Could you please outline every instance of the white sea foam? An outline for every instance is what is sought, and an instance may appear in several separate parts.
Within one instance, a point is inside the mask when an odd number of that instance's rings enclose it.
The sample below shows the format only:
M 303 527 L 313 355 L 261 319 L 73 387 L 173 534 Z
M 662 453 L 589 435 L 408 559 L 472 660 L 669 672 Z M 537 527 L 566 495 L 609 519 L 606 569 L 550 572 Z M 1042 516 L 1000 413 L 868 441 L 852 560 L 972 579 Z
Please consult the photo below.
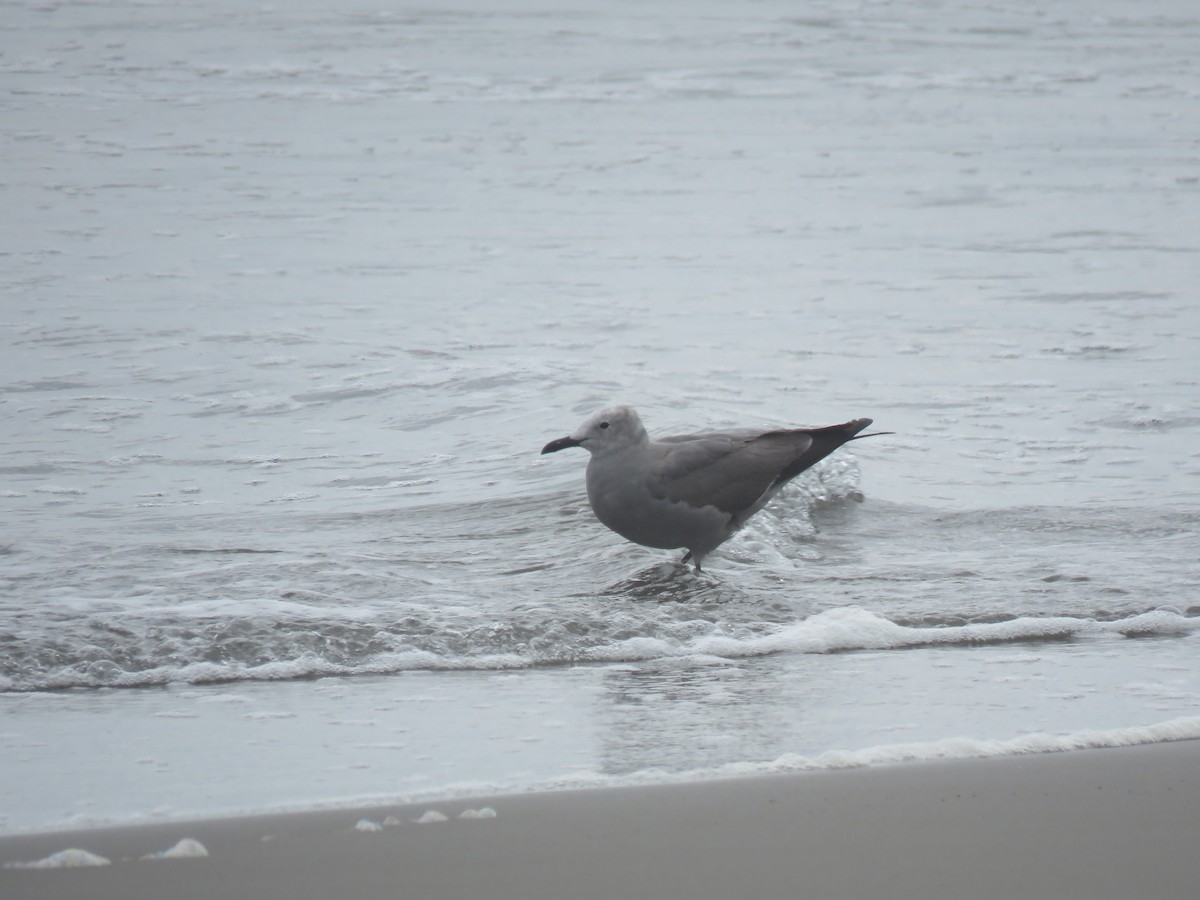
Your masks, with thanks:
M 167 860 L 197 858 L 205 858 L 209 856 L 207 848 L 198 840 L 191 838 L 183 838 L 168 849 L 142 856 L 142 860 Z
M 613 662 L 679 657 L 694 657 L 727 660 L 786 652 L 823 653 L 862 650 L 892 650 L 935 645 L 969 645 L 1113 636 L 1179 635 L 1200 633 L 1200 619 L 1169 609 L 1156 610 L 1113 621 L 1064 617 L 1019 617 L 1005 622 L 936 626 L 915 626 L 899 624 L 879 614 L 856 607 L 846 607 L 823 612 L 765 635 L 737 637 L 714 634 L 683 642 L 647 637 L 630 638 L 589 652 L 589 659 Z
M 464 809 L 458 816 L 459 819 L 475 820 L 484 819 L 492 819 L 497 817 L 497 812 L 491 807 L 485 806 L 478 809 L 470 808 Z
M 110 865 L 111 861 L 105 857 L 77 848 L 70 848 L 49 855 L 41 859 L 30 862 L 16 862 L 4 864 L 6 868 L 23 869 L 49 869 L 106 866 Z
M 686 651 L 733 658 L 780 652 L 824 653 L 838 651 L 874 649 L 894 649 L 930 645 L 967 645 L 1113 635 L 1187 634 L 1200 632 L 1200 618 L 1184 616 L 1175 610 L 1157 610 L 1110 622 L 1070 617 L 1019 617 L 1006 622 L 924 627 L 899 624 L 875 613 L 854 606 L 827 611 L 766 636 L 741 640 L 718 637 L 703 638 Z
M 547 635 L 558 634 L 562 642 L 542 641 L 537 648 L 525 646 L 518 652 L 491 652 L 491 646 L 461 646 L 458 653 L 418 650 L 372 653 L 356 663 L 331 660 L 314 651 L 258 664 L 197 662 L 128 671 L 109 658 L 59 668 L 23 681 L 0 676 L 0 691 L 59 689 L 78 686 L 139 687 L 176 683 L 205 684 L 242 681 L 279 681 L 328 676 L 375 675 L 414 671 L 492 671 L 525 669 L 553 662 L 595 662 L 610 663 L 674 660 L 705 664 L 784 653 L 817 654 L 866 650 L 900 650 L 930 646 L 978 646 L 987 644 L 1200 634 L 1200 618 L 1171 608 L 1154 609 L 1111 620 L 1065 616 L 1021 616 L 1004 621 L 963 624 L 904 624 L 854 605 L 824 611 L 800 621 L 771 628 L 747 628 L 733 634 L 724 623 L 695 624 L 683 636 L 666 627 L 653 627 L 653 632 L 605 642 L 602 634 L 574 644 L 569 624 L 548 622 L 542 628 Z M 316 618 L 306 609 L 302 618 Z M 542 656 L 542 647 L 554 656 Z
M 1200 739 L 1200 716 L 1178 718 L 1149 725 L 1103 730 L 1086 730 L 1068 734 L 1033 733 L 1006 740 L 982 740 L 966 737 L 950 738 L 935 742 L 884 745 L 853 751 L 831 751 L 812 757 L 784 755 L 766 767 L 774 771 L 789 771 L 799 769 L 842 768 L 899 763 L 911 761 L 1001 757 L 1053 752 L 1111 748 Z
M 619 776 L 584 773 L 527 788 L 528 790 L 603 787 L 696 781 L 723 778 L 854 768 L 927 761 L 999 758 L 1033 754 L 1105 749 L 1200 739 L 1200 716 L 1177 718 L 1147 725 L 1103 730 L 1084 730 L 1066 734 L 1032 733 L 1005 740 L 983 740 L 966 736 L 923 742 L 887 744 L 852 750 L 832 750 L 815 755 L 784 754 L 769 762 L 741 762 L 683 772 L 665 772 L 659 769 L 650 769 Z
M 1200 716 L 1187 716 L 1139 726 L 1099 730 L 1086 729 L 1062 734 L 1036 732 L 998 741 L 961 736 L 923 742 L 883 744 L 850 750 L 832 750 L 813 755 L 785 753 L 770 761 L 732 763 L 683 771 L 670 771 L 655 767 L 617 775 L 584 770 L 567 776 L 532 782 L 497 781 L 447 785 L 417 794 L 392 798 L 392 802 L 443 801 L 493 795 L 689 783 L 718 779 L 839 770 L 927 762 L 1014 757 L 1036 754 L 1112 749 L 1200 739 Z M 458 818 L 493 818 L 496 813 L 491 807 L 467 808 Z M 446 821 L 444 814 L 430 809 L 414 822 L 433 823 Z

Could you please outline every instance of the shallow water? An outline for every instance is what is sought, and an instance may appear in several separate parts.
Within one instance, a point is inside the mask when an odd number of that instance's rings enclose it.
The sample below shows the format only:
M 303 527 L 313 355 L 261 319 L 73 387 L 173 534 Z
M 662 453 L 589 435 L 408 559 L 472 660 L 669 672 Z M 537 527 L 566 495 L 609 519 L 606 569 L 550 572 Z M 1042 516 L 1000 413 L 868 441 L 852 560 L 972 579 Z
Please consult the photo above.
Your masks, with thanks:
M 0 786 L 0 825 L 10 828 L 612 778 L 671 777 L 909 743 L 937 756 L 947 743 L 1143 728 L 1199 715 L 1200 427 L 1195 45 L 1200 19 L 1187 3 L 1058 4 L 1051 10 L 943 5 L 692 5 L 686 13 L 583 3 L 522 11 L 239 6 L 11 3 L 4 22 L 5 155 L 0 377 L 0 763 L 24 775 Z M 859 442 L 795 483 L 694 576 L 668 554 L 627 545 L 593 521 L 583 493 L 584 453 L 539 457 L 536 450 L 612 400 L 636 404 L 652 431 L 832 423 L 867 414 L 896 435 Z

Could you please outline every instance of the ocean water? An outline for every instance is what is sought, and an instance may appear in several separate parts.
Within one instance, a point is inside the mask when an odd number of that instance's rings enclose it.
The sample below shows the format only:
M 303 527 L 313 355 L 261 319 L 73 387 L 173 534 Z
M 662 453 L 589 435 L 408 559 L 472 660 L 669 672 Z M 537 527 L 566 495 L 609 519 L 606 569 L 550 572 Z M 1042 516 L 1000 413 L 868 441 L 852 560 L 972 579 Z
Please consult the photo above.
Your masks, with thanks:
M 700 3 L 411 4 L 56 2 L 6 2 L 0 26 L 4 166 L 0 183 L 0 772 L 0 831 L 316 805 L 1200 737 L 1200 149 L 1200 14 L 1191 3 Z M 592 519 L 582 485 L 586 453 L 537 454 L 609 401 L 636 405 L 652 432 L 829 424 L 864 415 L 895 435 L 854 443 L 796 482 L 694 575 L 672 554 L 626 544 Z

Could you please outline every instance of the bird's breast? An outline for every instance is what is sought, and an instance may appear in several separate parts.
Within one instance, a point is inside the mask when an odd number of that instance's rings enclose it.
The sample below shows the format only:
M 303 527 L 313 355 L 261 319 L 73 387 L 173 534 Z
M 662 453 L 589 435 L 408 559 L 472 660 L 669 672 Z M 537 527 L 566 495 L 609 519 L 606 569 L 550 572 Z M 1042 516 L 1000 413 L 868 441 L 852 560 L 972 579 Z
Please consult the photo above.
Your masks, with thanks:
M 628 473 L 646 470 L 622 464 L 607 465 L 608 460 L 593 460 L 588 469 L 587 482 L 589 501 L 597 518 L 607 527 L 628 540 L 646 546 L 665 549 L 712 547 L 721 542 L 729 533 L 731 517 L 713 507 L 698 508 L 682 502 L 673 502 L 655 494 L 649 482 L 649 475 L 631 477 Z

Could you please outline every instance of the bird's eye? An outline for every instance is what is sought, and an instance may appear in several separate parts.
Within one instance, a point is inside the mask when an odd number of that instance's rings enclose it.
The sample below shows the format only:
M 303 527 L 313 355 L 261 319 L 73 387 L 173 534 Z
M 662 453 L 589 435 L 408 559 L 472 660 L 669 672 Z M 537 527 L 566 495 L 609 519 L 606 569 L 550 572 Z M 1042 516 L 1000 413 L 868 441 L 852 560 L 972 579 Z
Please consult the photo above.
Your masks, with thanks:
M 610 423 L 606 421 L 604 421 L 599 424 L 600 429 L 605 429 L 609 428 Z

